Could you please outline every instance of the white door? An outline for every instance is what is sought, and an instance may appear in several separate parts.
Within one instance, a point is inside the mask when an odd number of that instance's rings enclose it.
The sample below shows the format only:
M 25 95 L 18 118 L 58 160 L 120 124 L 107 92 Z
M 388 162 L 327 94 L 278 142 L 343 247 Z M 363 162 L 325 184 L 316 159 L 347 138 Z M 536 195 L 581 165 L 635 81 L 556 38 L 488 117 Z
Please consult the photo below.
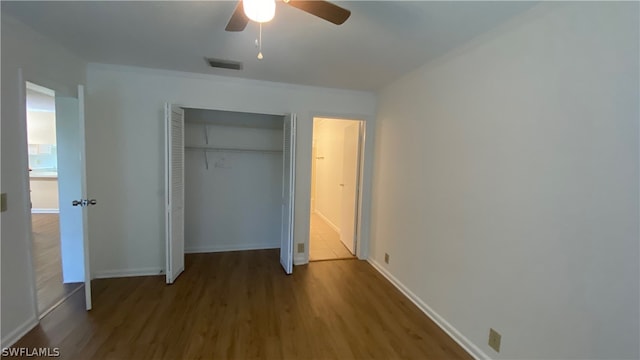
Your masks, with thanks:
M 166 146 L 165 177 L 166 181 L 165 192 L 166 199 L 165 203 L 166 225 L 165 231 L 166 237 L 166 283 L 171 285 L 184 270 L 184 110 L 174 105 L 165 104 L 165 124 Z
M 355 247 L 356 239 L 355 235 L 357 208 L 358 175 L 359 171 L 359 124 L 353 124 L 347 126 L 344 131 L 343 164 L 343 177 L 341 185 L 342 189 L 341 210 L 342 215 L 340 231 L 340 236 L 341 240 L 351 253 L 355 255 Z
M 82 207 L 82 226 L 84 250 L 85 290 L 86 309 L 91 311 L 92 305 L 91 281 L 90 260 L 90 253 L 88 231 L 88 216 L 87 207 L 98 204 L 95 199 L 89 199 L 87 191 L 86 166 L 86 154 L 85 131 L 85 101 L 84 86 L 79 84 L 78 89 L 79 117 L 80 139 L 80 165 L 81 169 L 80 173 L 81 179 L 82 198 L 85 206 Z
M 281 264 L 287 274 L 291 274 L 293 270 L 293 252 L 294 206 L 295 182 L 295 162 L 296 130 L 296 118 L 295 114 L 285 115 L 284 125 L 283 144 L 283 180 L 282 203 L 282 227 L 281 236 L 280 259 Z
M 60 242 L 63 282 L 85 282 L 85 289 L 86 309 L 90 310 L 92 306 L 91 295 L 91 281 L 89 261 L 88 223 L 87 218 L 88 206 L 97 204 L 95 200 L 88 199 L 86 181 L 85 138 L 84 97 L 84 88 L 81 84 L 78 88 L 78 98 L 60 97 L 55 97 L 56 133 L 58 168 L 59 215 L 60 235 Z

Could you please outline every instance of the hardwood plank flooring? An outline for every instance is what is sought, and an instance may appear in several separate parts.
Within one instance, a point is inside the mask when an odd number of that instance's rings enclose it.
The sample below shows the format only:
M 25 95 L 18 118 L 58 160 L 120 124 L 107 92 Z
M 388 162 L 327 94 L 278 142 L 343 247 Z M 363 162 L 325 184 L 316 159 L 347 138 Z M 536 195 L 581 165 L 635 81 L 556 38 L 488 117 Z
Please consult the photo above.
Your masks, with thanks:
M 324 261 L 295 267 L 293 275 L 286 276 L 280 267 L 278 249 L 226 253 L 190 254 L 186 256 L 186 269 L 173 285 L 166 285 L 162 276 L 93 280 L 93 310 L 85 312 L 82 293 L 78 292 L 44 318 L 39 325 L 17 343 L 16 347 L 60 347 L 61 358 L 72 359 L 393 359 L 401 358 L 424 359 L 470 359 L 472 358 L 366 262 L 357 260 Z
M 82 285 L 82 283 L 63 283 L 60 247 L 60 239 L 59 214 L 32 214 L 33 248 L 33 262 L 35 270 L 38 306 L 38 310 L 39 314 L 44 313 L 62 299 L 70 294 Z
M 340 239 L 340 234 L 318 215 L 312 212 L 310 222 L 310 234 L 309 257 L 310 261 L 326 260 L 349 259 L 356 258 L 345 246 Z

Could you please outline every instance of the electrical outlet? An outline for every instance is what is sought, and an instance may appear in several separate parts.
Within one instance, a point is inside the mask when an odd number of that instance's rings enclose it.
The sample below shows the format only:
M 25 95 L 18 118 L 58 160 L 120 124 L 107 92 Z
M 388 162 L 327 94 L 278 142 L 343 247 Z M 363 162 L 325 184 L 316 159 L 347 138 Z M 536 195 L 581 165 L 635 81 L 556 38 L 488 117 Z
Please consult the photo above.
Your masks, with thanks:
M 386 264 L 389 264 L 389 259 L 390 257 L 388 253 L 385 253 L 384 260 Z
M 7 211 L 7 206 L 8 208 L 7 201 L 7 195 L 6 193 L 2 193 L 0 196 L 0 212 L 4 212 Z
M 500 350 L 501 339 L 501 335 L 496 331 L 494 329 L 490 328 L 489 336 L 488 345 L 497 352 L 501 351 Z
M 304 243 L 298 243 L 297 246 L 297 252 L 300 253 L 304 253 L 305 250 Z

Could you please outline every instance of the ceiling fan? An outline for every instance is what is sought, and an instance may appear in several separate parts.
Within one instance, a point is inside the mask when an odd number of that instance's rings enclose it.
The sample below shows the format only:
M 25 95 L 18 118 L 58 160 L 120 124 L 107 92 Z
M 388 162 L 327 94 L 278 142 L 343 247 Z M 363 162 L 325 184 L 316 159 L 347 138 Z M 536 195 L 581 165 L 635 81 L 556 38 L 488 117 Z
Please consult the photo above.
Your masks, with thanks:
M 275 0 L 240 0 L 225 29 L 226 31 L 233 32 L 244 31 L 250 19 L 260 23 L 266 22 L 271 20 L 275 13 Z M 340 25 L 348 19 L 351 13 L 350 11 L 327 1 L 319 0 L 283 0 L 284 3 L 337 25 Z

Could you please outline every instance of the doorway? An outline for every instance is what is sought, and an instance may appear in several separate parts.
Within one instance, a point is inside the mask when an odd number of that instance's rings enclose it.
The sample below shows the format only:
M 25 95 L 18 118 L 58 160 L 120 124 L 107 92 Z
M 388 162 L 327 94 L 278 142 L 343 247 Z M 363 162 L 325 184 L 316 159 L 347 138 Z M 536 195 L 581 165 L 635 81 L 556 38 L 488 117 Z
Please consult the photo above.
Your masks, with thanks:
M 75 209 L 71 209 L 71 198 L 77 199 L 80 192 L 80 180 L 78 163 L 80 128 L 79 124 L 80 110 L 78 99 L 56 97 L 55 91 L 26 81 L 26 117 L 32 235 L 31 252 L 36 287 L 37 313 L 41 318 L 72 294 L 81 289 L 85 278 L 84 247 L 82 232 L 82 214 Z
M 166 282 L 172 284 L 184 270 L 184 253 L 221 252 L 280 248 L 280 261 L 286 274 L 291 274 L 293 270 L 293 200 L 295 152 L 295 114 L 280 115 L 251 113 L 195 108 L 165 104 L 166 188 Z
M 348 259 L 355 258 L 357 242 L 356 235 L 358 213 L 359 179 L 361 159 L 361 132 L 362 122 L 358 120 L 323 118 L 313 118 L 313 125 L 311 193 L 311 203 L 309 245 L 309 261 Z

